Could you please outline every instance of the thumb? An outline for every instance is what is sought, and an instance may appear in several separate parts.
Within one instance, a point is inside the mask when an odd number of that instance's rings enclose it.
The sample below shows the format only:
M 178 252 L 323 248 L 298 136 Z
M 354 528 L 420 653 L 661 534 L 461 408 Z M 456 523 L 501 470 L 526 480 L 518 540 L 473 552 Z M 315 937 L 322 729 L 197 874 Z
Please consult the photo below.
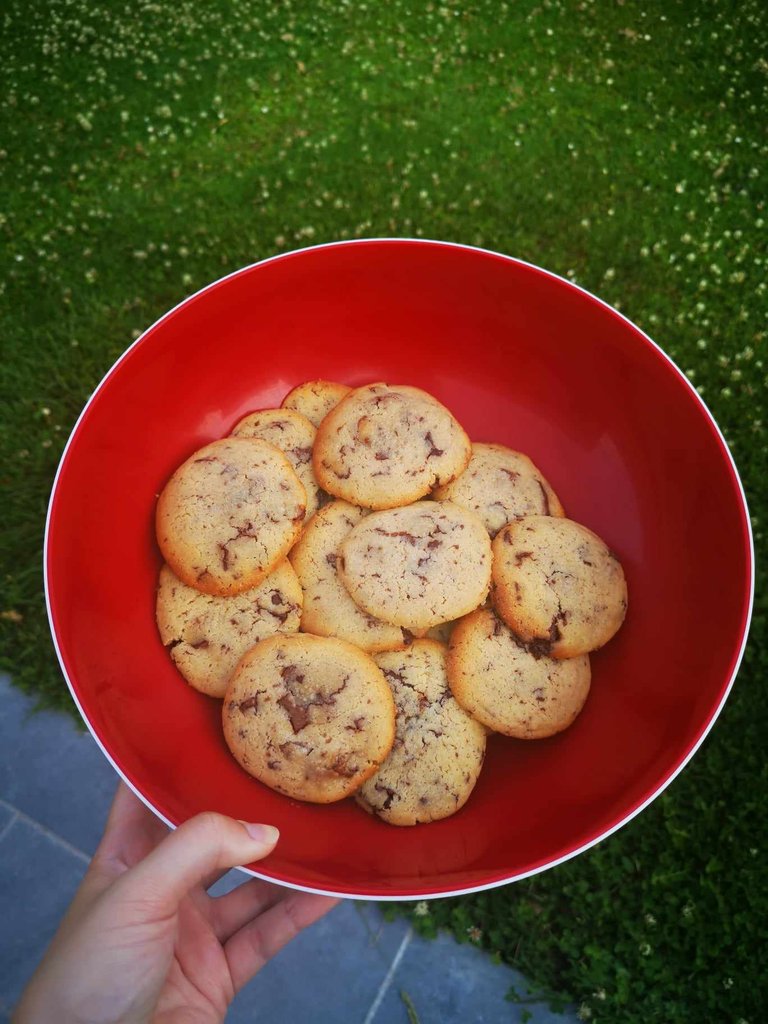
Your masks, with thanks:
M 212 874 L 267 857 L 275 845 L 280 834 L 274 826 L 246 823 L 212 812 L 205 812 L 190 819 L 161 841 L 149 855 L 117 881 L 130 887 L 132 895 L 147 899 L 156 899 L 161 905 L 174 906 L 195 886 Z

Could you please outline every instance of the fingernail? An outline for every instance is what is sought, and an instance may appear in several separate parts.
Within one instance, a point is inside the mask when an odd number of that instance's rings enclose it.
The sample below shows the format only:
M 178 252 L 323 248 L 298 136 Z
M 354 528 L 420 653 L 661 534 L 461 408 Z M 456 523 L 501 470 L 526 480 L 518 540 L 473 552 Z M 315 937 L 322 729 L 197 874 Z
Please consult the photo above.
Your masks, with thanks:
M 266 846 L 273 846 L 277 841 L 279 837 L 279 830 L 273 826 L 269 825 L 246 822 L 241 820 L 241 823 L 252 839 Z

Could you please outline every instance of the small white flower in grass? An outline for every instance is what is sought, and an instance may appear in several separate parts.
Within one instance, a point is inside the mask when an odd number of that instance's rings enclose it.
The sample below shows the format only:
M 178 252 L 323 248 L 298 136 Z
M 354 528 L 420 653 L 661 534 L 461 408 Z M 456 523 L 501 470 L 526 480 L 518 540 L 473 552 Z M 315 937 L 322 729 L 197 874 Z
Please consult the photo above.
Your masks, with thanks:
M 472 942 L 479 942 L 482 937 L 482 930 L 476 926 L 469 926 L 467 929 L 467 934 Z
M 648 956 L 652 953 L 652 948 L 649 943 L 645 942 L 640 944 L 638 948 L 641 955 L 644 956 Z
M 723 979 L 723 986 L 725 989 L 729 989 L 733 987 L 734 983 L 733 978 L 730 977 Z
M 430 912 L 428 902 L 424 900 L 418 902 L 414 908 L 414 912 L 415 916 L 422 917 L 429 915 Z
M 656 925 L 657 921 L 653 914 L 649 913 L 645 913 L 645 920 L 646 924 L 652 927 Z
M 578 1019 L 584 1021 L 592 1019 L 592 1010 L 586 1003 L 582 1003 L 577 1011 L 577 1015 Z

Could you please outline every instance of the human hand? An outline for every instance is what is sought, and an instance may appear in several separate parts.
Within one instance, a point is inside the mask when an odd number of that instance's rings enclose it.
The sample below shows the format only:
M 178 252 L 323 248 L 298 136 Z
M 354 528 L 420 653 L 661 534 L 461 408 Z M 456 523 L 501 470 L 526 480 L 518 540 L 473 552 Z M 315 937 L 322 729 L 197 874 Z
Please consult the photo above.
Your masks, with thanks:
M 58 931 L 17 1007 L 13 1024 L 105 1024 L 118 1021 L 122 1024 L 220 1024 L 234 996 L 281 947 L 339 902 L 333 898 L 290 890 L 254 878 L 225 895 L 214 899 L 205 892 L 228 868 L 263 858 L 273 849 L 279 833 L 269 826 L 248 825 L 214 813 L 199 814 L 171 833 L 122 782 L 115 796 L 103 838 L 80 887 Z

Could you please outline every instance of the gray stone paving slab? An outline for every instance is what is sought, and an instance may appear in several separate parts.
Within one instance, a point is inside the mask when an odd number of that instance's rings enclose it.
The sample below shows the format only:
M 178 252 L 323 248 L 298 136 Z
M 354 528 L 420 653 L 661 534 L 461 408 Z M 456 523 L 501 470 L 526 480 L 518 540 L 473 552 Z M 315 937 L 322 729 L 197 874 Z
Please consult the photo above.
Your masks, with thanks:
M 86 867 L 84 860 L 71 852 L 68 848 L 24 818 L 18 816 L 0 839 L 0 988 L 0 1005 L 7 1011 L 13 1007 L 51 939 L 78 886 Z
M 249 1024 L 256 1021 L 269 1021 L 275 1024 L 292 1024 L 299 1021 L 315 1024 L 362 1024 L 386 976 L 391 962 L 407 930 L 404 922 L 388 924 L 383 928 L 378 914 L 362 912 L 352 901 L 344 901 L 311 929 L 298 937 L 261 971 L 250 985 L 236 998 L 227 1020 L 228 1024 Z
M 0 802 L 0 839 L 1 839 L 6 829 L 9 827 L 15 816 L 15 811 L 9 807 Z
M 32 700 L 11 684 L 7 676 L 0 675 L 0 798 L 21 810 L 88 854 L 96 849 L 117 782 L 117 775 L 89 733 L 78 730 L 66 715 L 51 711 L 32 713 Z
M 456 942 L 452 936 L 442 933 L 434 940 L 426 940 L 414 935 L 395 972 L 378 1009 L 369 1024 L 409 1024 L 408 1010 L 400 992 L 405 992 L 412 1003 L 420 1024 L 444 1024 L 448 1022 L 465 1022 L 473 1024 L 517 1024 L 526 1009 L 531 1015 L 531 1024 L 570 1024 L 575 1018 L 552 1013 L 545 1004 L 527 1004 L 523 1008 L 504 999 L 513 984 L 520 991 L 525 991 L 525 981 L 519 973 L 508 967 L 494 963 L 489 956 L 476 947 Z

